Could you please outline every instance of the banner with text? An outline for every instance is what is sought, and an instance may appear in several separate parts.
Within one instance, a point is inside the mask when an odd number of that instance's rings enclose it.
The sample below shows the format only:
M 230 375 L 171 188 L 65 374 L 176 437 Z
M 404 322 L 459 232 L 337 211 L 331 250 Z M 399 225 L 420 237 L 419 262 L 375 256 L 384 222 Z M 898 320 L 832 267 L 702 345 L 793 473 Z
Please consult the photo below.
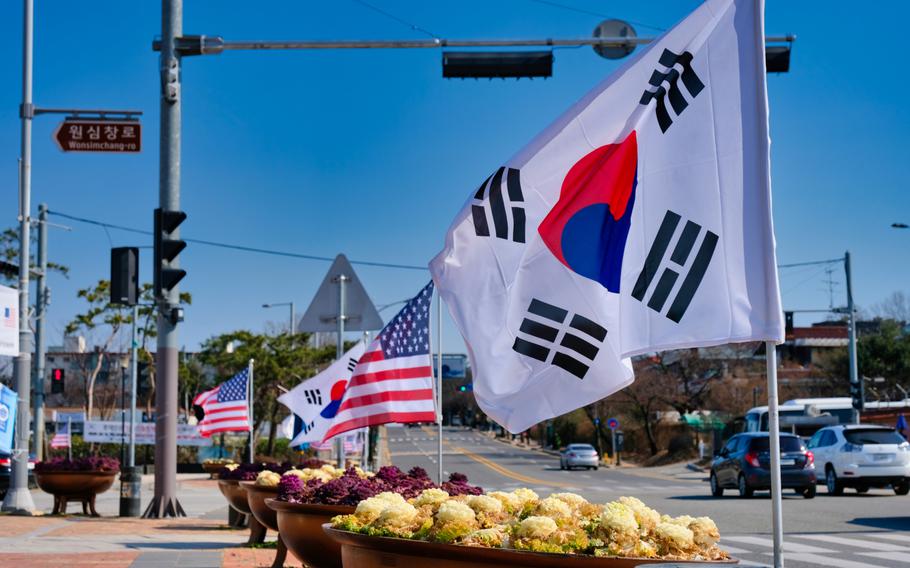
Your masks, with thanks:
M 85 423 L 84 438 L 85 442 L 116 443 L 129 443 L 129 429 L 126 423 L 118 421 L 89 421 Z M 212 446 L 212 440 L 199 435 L 195 425 L 177 424 L 177 444 L 185 446 Z M 155 445 L 155 423 L 136 423 L 135 434 L 136 444 L 145 445 Z

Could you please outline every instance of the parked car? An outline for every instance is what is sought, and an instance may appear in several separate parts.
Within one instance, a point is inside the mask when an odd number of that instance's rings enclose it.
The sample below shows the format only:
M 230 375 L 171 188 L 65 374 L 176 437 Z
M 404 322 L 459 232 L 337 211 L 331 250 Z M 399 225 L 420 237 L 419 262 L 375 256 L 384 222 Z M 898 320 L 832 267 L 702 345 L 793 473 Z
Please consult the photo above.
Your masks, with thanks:
M 0 452 L 0 499 L 4 498 L 8 489 L 11 475 L 11 455 Z M 36 487 L 33 470 L 35 465 L 35 458 L 34 454 L 30 454 L 29 458 L 28 467 L 29 474 L 28 479 L 28 486 L 32 488 Z
M 771 457 L 769 449 L 770 440 L 768 432 L 741 433 L 729 439 L 724 447 L 717 452 L 711 466 L 710 475 L 711 494 L 716 497 L 722 496 L 725 489 L 738 489 L 740 497 L 751 497 L 756 490 L 770 490 L 771 485 L 770 468 Z M 817 480 L 813 453 L 806 448 L 799 437 L 791 434 L 781 434 L 780 439 L 782 488 L 794 489 L 808 499 L 815 497 Z
M 872 487 L 891 487 L 897 495 L 906 495 L 910 490 L 910 445 L 894 428 L 867 424 L 830 426 L 820 430 L 810 439 L 808 447 L 814 452 L 819 469 L 823 472 L 828 494 L 841 495 L 845 487 L 855 488 L 858 493 L 864 493 Z
M 597 470 L 599 463 L 599 456 L 595 448 L 589 444 L 570 444 L 560 455 L 560 469 L 565 470 L 570 470 L 575 467 L 582 467 Z

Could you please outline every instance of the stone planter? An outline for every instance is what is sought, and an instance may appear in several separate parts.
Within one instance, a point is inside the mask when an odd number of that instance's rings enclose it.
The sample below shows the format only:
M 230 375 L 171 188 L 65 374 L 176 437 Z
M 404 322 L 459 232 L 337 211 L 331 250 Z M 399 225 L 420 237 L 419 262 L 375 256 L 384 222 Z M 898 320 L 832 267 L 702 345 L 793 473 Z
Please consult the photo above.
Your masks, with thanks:
M 690 564 L 726 565 L 737 564 L 737 560 L 698 562 L 667 561 L 655 558 L 600 558 L 592 556 L 538 553 L 513 550 L 443 544 L 395 538 L 375 537 L 334 529 L 328 523 L 322 526 L 327 535 L 341 547 L 344 566 L 355 566 L 359 568 L 407 568 L 415 566 L 431 566 L 435 568 L 496 568 L 511 567 L 534 568 L 632 568 L 646 564 L 669 563 L 673 565 Z
M 266 534 L 266 527 L 258 521 L 252 513 L 249 504 L 245 487 L 241 485 L 238 480 L 230 480 L 218 479 L 218 485 L 219 489 L 228 502 L 229 506 L 236 511 L 247 516 L 249 521 L 250 533 L 248 544 L 256 544 L 264 542 Z
M 100 516 L 95 509 L 95 500 L 97 495 L 110 489 L 114 482 L 118 472 L 114 471 L 36 471 L 34 475 L 38 487 L 45 492 L 54 496 L 54 506 L 52 514 L 65 514 L 69 500 L 82 502 L 83 513 L 96 517 Z
M 322 525 L 330 522 L 331 518 L 337 515 L 352 514 L 355 508 L 351 506 L 341 506 L 288 503 L 267 498 L 266 505 L 277 512 L 279 532 L 288 549 L 306 565 L 312 568 L 342 568 L 341 544 L 328 536 L 322 529 Z M 349 564 L 349 566 L 360 566 L 357 564 Z

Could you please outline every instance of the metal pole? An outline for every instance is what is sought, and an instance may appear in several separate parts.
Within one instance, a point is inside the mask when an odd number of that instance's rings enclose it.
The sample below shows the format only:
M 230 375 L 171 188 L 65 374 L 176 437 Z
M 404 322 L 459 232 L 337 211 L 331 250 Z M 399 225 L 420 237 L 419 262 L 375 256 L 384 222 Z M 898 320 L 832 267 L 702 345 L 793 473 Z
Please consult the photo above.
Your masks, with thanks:
M 343 274 L 338 276 L 337 281 L 339 288 L 339 303 L 337 323 L 338 323 L 338 331 L 336 351 L 336 360 L 340 360 L 344 352 L 343 342 L 345 315 L 345 295 L 345 284 L 350 278 Z M 335 447 L 337 459 L 336 467 L 343 468 L 345 464 L 345 460 L 343 436 L 338 436 L 335 440 Z
M 295 312 L 295 306 L 292 300 L 290 303 L 290 328 L 289 326 L 290 333 L 293 337 L 296 333 Z
M 766 352 L 768 388 L 767 396 L 769 425 L 769 434 L 771 465 L 771 489 L 772 511 L 773 555 L 775 568 L 783 568 L 784 564 L 783 551 L 783 534 L 780 451 L 779 418 L 777 384 L 777 363 L 776 346 L 772 341 L 765 342 Z
M 177 334 L 177 322 L 171 312 L 179 306 L 179 292 L 176 286 L 158 298 L 158 335 L 156 359 L 157 379 L 156 402 L 155 486 L 154 497 L 142 517 L 149 518 L 186 516 L 176 496 L 178 382 L 178 360 L 179 346 Z M 159 174 L 159 206 L 164 211 L 180 209 L 181 97 L 180 72 L 181 61 L 175 45 L 175 38 L 182 36 L 182 0 L 162 0 L 162 23 L 160 69 L 161 78 Z M 171 233 L 172 238 L 179 239 L 179 229 Z M 169 265 L 177 269 L 176 260 Z
M 859 409 L 854 409 L 854 423 L 860 424 L 860 416 L 864 399 L 864 385 L 858 374 L 858 364 L 855 321 L 855 309 L 852 288 L 852 280 L 851 255 L 849 251 L 845 251 L 844 262 L 846 281 L 847 304 L 848 318 L 848 342 L 849 364 L 849 379 L 851 384 L 860 394 L 860 398 L 861 404 Z
M 436 383 L 437 405 L 437 448 L 438 482 L 440 485 L 443 481 L 442 438 L 443 431 L 442 426 L 442 332 L 442 299 L 441 295 L 437 293 L 437 364 Z
M 254 373 L 254 359 L 250 359 L 248 365 L 248 396 L 249 410 L 250 432 L 249 452 L 251 464 L 255 461 L 255 436 L 254 413 L 253 387 Z
M 129 431 L 129 446 L 127 458 L 127 464 L 129 468 L 135 468 L 135 429 L 137 396 L 138 374 L 138 346 L 137 329 L 139 313 L 138 305 L 134 305 L 132 314 L 131 341 L 130 370 L 130 407 L 129 418 L 130 422 Z
M 68 438 L 67 449 L 68 460 L 72 461 L 73 458 L 72 453 L 73 438 L 72 427 L 72 419 L 71 417 L 67 419 L 67 434 Z
M 38 246 L 38 272 L 36 285 L 35 312 L 35 340 L 36 344 L 35 363 L 35 373 L 33 378 L 34 402 L 34 413 L 33 418 L 35 434 L 34 439 L 34 451 L 37 461 L 44 460 L 45 429 L 44 413 L 46 350 L 46 311 L 48 304 L 47 277 L 47 248 L 48 244 L 47 221 L 48 212 L 47 205 L 42 203 L 39 207 Z
M 19 352 L 14 361 L 14 374 L 18 399 L 17 416 L 9 488 L 3 501 L 2 510 L 16 513 L 29 514 L 34 510 L 34 504 L 27 486 L 30 421 L 31 336 L 28 322 L 30 254 L 30 192 L 31 174 L 31 131 L 33 111 L 32 95 L 33 37 L 33 0 L 24 0 L 23 57 L 23 80 L 22 103 L 20 108 L 21 126 L 21 156 L 19 178 L 19 219 L 20 223 L 19 286 Z

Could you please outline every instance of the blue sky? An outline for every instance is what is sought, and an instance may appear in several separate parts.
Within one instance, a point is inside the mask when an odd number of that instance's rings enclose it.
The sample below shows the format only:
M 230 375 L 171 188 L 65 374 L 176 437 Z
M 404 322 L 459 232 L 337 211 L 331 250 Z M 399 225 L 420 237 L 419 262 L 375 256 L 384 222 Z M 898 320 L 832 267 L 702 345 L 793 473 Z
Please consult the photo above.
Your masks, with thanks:
M 472 81 L 442 80 L 439 50 L 279 52 L 232 53 L 185 59 L 182 207 L 189 215 L 182 231 L 188 237 L 332 257 L 342 251 L 352 259 L 423 265 L 442 247 L 444 232 L 468 193 L 495 168 L 618 65 L 584 49 L 557 49 L 554 76 L 549 80 Z M 854 254 L 856 302 L 868 307 L 895 291 L 910 288 L 910 232 L 890 229 L 892 221 L 910 221 L 907 79 L 894 55 L 905 50 L 901 39 L 910 10 L 904 3 L 890 3 L 887 11 L 843 3 L 767 1 L 767 34 L 797 33 L 790 74 L 769 77 L 774 209 L 780 263 L 835 258 L 849 248 Z M 158 74 L 151 41 L 160 31 L 160 2 L 40 0 L 36 9 L 35 100 L 39 106 L 143 109 L 144 151 L 138 156 L 66 155 L 50 139 L 59 119 L 45 115 L 34 121 L 33 204 L 47 202 L 51 210 L 149 230 L 158 198 Z M 294 300 L 303 312 L 329 264 L 190 245 L 180 257 L 188 275 L 181 286 L 195 295 L 180 331 L 180 342 L 191 350 L 210 335 L 239 328 L 263 329 L 267 321 L 284 321 L 285 311 L 261 309 L 261 303 Z M 227 39 L 421 38 L 426 36 L 352 1 L 316 2 L 185 2 L 184 33 L 221 35 Z M 374 0 L 375 4 L 444 38 L 579 37 L 589 35 L 601 17 L 529 0 L 442 2 Z M 72 232 L 51 229 L 50 257 L 73 268 L 69 278 L 51 277 L 50 344 L 59 344 L 62 329 L 80 307 L 74 292 L 108 275 L 110 246 L 150 245 L 150 238 L 56 219 L 74 227 Z M 21 79 L 21 2 L 6 2 L 0 10 L 0 142 L 3 226 L 15 225 Z M 623 1 L 559 0 L 566 6 L 663 28 L 671 26 L 699 3 L 691 0 Z M 424 272 L 363 267 L 357 270 L 376 305 L 416 294 L 429 277 Z M 786 308 L 827 308 L 829 300 L 823 267 L 782 272 L 781 287 Z M 449 321 L 444 332 L 446 350 L 464 349 Z M 151 249 L 142 249 L 142 280 L 151 280 Z M 834 272 L 836 303 L 844 296 L 842 270 Z M 640 36 L 657 33 L 639 24 Z

